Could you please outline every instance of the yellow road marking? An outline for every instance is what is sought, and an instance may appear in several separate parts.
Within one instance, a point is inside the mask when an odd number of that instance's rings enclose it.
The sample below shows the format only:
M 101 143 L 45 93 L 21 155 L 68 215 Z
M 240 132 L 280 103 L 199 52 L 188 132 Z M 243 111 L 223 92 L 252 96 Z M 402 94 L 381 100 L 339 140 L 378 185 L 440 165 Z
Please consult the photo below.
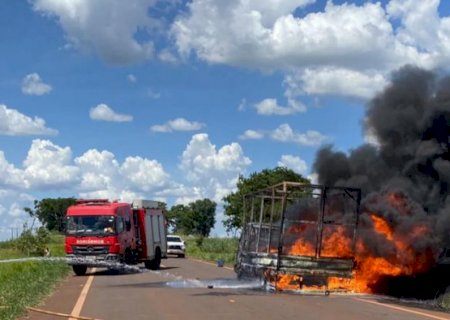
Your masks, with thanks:
M 428 313 L 417 311 L 410 309 L 397 306 L 389 305 L 374 301 L 357 298 L 353 298 L 356 300 L 361 301 L 367 303 L 383 306 L 384 307 L 402 311 L 430 318 L 434 319 L 443 320 L 450 320 L 450 317 L 442 317 L 433 315 Z
M 94 277 L 93 275 L 90 275 L 87 280 L 73 309 L 72 308 L 71 316 L 68 320 L 76 320 L 76 317 L 79 317 L 83 306 L 85 301 L 91 285 L 93 281 Z M 96 271 L 95 267 L 93 270 L 92 268 L 92 272 Z

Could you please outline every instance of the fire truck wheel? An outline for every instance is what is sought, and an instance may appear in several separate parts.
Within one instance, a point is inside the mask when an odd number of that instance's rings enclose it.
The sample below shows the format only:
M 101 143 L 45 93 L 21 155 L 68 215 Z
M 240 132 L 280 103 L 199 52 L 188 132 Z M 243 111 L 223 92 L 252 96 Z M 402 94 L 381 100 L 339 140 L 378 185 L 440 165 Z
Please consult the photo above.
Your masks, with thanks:
M 83 265 L 74 265 L 72 266 L 74 273 L 78 276 L 80 276 L 85 275 L 85 274 L 87 270 L 87 266 Z
M 127 249 L 124 255 L 124 262 L 127 264 L 134 264 L 135 260 L 134 262 L 134 257 L 130 249 Z
M 155 257 L 154 259 L 149 261 L 145 263 L 146 267 L 147 268 L 153 270 L 157 270 L 160 268 L 161 258 L 161 253 L 159 248 L 157 248 L 155 252 Z

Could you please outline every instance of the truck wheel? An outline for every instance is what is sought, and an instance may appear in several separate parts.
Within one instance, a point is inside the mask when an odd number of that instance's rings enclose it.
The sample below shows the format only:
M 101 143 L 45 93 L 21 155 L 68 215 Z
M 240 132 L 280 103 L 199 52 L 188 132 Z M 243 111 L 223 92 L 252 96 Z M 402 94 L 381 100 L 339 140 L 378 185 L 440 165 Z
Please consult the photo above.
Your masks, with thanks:
M 124 262 L 127 264 L 135 264 L 135 261 L 134 256 L 131 250 L 129 249 L 127 249 L 124 256 Z
M 74 273 L 78 276 L 80 276 L 85 275 L 85 274 L 87 270 L 87 266 L 83 265 L 74 265 L 72 266 Z
M 161 253 L 159 248 L 157 248 L 155 252 L 155 257 L 154 259 L 149 261 L 147 265 L 147 261 L 146 263 L 146 268 L 153 270 L 157 270 L 160 268 L 161 258 Z

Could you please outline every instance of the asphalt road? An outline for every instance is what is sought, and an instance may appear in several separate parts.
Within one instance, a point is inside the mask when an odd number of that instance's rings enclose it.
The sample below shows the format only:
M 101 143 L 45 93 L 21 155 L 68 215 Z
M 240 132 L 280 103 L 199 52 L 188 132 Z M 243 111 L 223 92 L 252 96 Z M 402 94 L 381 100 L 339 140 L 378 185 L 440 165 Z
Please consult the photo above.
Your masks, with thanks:
M 36 311 L 30 311 L 24 319 L 39 320 L 62 319 L 77 319 L 84 317 L 107 320 L 126 319 L 193 319 L 197 320 L 210 319 L 293 319 L 312 320 L 331 319 L 335 320 L 386 319 L 401 320 L 450 319 L 450 314 L 431 310 L 423 306 L 383 297 L 332 294 L 327 297 L 321 294 L 307 295 L 268 292 L 254 289 L 257 283 L 241 283 L 236 280 L 234 272 L 229 268 L 220 268 L 214 265 L 188 258 L 184 259 L 170 258 L 163 261 L 163 266 L 160 271 L 152 271 L 136 273 L 119 273 L 99 269 L 80 277 L 72 275 L 65 279 Z

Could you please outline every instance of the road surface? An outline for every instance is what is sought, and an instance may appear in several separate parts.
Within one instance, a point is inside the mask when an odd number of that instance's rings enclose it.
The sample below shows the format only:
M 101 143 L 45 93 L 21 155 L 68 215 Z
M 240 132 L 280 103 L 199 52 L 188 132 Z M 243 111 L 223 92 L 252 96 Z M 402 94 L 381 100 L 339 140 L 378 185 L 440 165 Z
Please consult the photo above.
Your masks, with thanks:
M 212 264 L 191 259 L 170 258 L 163 261 L 163 266 L 160 271 L 152 271 L 136 273 L 118 273 L 100 269 L 92 270 L 85 276 L 79 277 L 72 275 L 65 279 L 47 299 L 35 310 L 30 310 L 23 319 L 38 320 L 91 318 L 108 320 L 131 319 L 135 320 L 144 319 L 202 320 L 207 319 L 284 319 L 320 320 L 325 319 L 343 320 L 380 319 L 404 320 L 450 319 L 450 314 L 431 310 L 419 305 L 414 305 L 394 299 L 362 295 L 344 295 L 332 294 L 328 297 L 322 294 L 306 295 L 275 293 L 253 289 L 258 283 L 238 283 L 231 268 L 220 268 Z

